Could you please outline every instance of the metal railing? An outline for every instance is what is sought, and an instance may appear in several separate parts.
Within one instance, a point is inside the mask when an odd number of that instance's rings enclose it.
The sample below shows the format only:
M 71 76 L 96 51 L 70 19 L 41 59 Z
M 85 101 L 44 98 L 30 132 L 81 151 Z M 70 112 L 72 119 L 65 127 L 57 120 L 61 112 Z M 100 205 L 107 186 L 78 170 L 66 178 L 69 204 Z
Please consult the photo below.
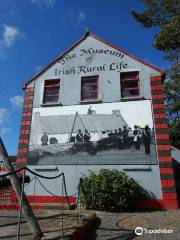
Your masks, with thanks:
M 81 219 L 81 187 L 82 181 L 80 177 L 80 182 L 78 190 L 78 192 L 72 195 L 68 196 L 66 184 L 65 177 L 64 173 L 60 173 L 59 175 L 52 177 L 42 175 L 37 173 L 33 171 L 27 167 L 23 167 L 12 172 L 0 175 L 1 180 L 2 179 L 9 176 L 10 175 L 22 172 L 23 176 L 22 178 L 21 189 L 21 196 L 19 206 L 18 222 L 17 231 L 17 240 L 21 239 L 20 238 L 21 225 L 22 211 L 22 203 L 24 191 L 25 182 L 24 182 L 26 175 L 27 172 L 30 172 L 34 177 L 28 184 L 33 182 L 34 180 L 34 197 L 36 193 L 36 185 L 38 181 L 39 183 L 48 194 L 58 197 L 61 197 L 62 201 L 61 202 L 61 239 L 63 239 L 64 225 L 64 197 L 66 198 L 69 208 L 74 210 L 74 205 L 73 203 L 73 209 L 71 204 L 70 205 L 69 197 L 78 195 L 77 196 L 76 206 L 79 202 L 79 208 L 78 217 L 80 221 Z M 60 194 L 59 196 L 53 193 L 41 182 L 39 178 L 48 179 L 53 179 L 62 178 L 61 185 Z M 10 191 L 8 195 L 4 195 L 4 203 L 11 202 L 12 192 L 11 193 Z M 0 195 L 0 196 L 3 200 L 3 196 Z

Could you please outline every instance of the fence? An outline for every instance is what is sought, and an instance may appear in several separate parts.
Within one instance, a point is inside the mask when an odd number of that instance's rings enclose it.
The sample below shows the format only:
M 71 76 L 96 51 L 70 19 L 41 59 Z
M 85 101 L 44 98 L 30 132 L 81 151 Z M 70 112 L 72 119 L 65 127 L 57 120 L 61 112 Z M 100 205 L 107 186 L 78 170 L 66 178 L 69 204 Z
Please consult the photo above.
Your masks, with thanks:
M 14 192 L 11 187 L 7 187 L 9 188 L 0 189 L 0 207 L 3 203 L 4 206 L 4 204 L 8 204 L 12 203 L 12 197 L 14 193 Z
M 74 203 L 72 207 L 69 201 L 69 197 L 67 193 L 67 191 L 65 177 L 64 173 L 60 173 L 59 175 L 52 177 L 42 175 L 37 173 L 33 171 L 27 167 L 22 168 L 9 173 L 7 173 L 0 175 L 1 180 L 8 177 L 10 175 L 15 174 L 19 172 L 23 172 L 23 176 L 21 186 L 21 200 L 19 204 L 19 215 L 18 219 L 17 236 L 17 240 L 19 240 L 20 236 L 21 214 L 22 216 L 22 197 L 24 192 L 24 188 L 26 172 L 29 172 L 34 175 L 34 177 L 29 183 L 35 182 L 34 183 L 34 194 L 37 181 L 44 189 L 45 189 L 47 193 L 56 197 L 62 197 L 61 208 L 61 240 L 63 237 L 63 228 L 64 212 L 63 208 L 65 202 L 63 201 L 64 197 L 64 193 L 65 194 L 65 198 L 68 205 L 70 209 L 74 209 Z M 12 191 L 12 187 L 8 187 L 8 188 L 0 190 L 0 205 L 3 204 L 10 204 L 8 205 L 18 204 L 17 198 L 16 198 L 13 189 Z M 48 190 L 40 180 L 42 178 L 52 180 L 50 179 L 62 178 L 62 180 L 60 183 L 60 188 L 59 195 L 57 195 Z M 70 196 L 77 196 L 76 206 L 79 202 L 79 221 L 81 218 L 81 197 L 80 199 L 81 191 L 81 179 L 80 182 L 78 192 Z

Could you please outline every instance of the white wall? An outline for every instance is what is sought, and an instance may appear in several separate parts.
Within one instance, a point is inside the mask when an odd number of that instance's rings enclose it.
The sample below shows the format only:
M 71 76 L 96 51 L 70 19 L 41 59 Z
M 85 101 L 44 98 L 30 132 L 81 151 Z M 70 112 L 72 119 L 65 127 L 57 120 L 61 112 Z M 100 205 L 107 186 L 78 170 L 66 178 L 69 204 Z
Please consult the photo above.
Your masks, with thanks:
M 130 165 L 132 166 L 126 165 L 71 165 L 69 166 L 65 165 L 61 165 L 54 166 L 56 165 L 50 166 L 28 166 L 34 171 L 39 168 L 41 171 L 36 171 L 40 174 L 46 176 L 55 176 L 63 172 L 65 173 L 68 195 L 71 195 L 77 192 L 77 187 L 79 182 L 79 178 L 90 173 L 88 170 L 98 172 L 101 168 L 108 169 L 116 169 L 118 170 L 129 169 L 132 171 L 124 171 L 135 180 L 148 191 L 153 193 L 158 199 L 162 198 L 162 193 L 160 183 L 159 165 L 151 165 L 150 167 L 146 165 Z M 61 178 L 53 180 L 48 180 L 39 178 L 46 188 L 50 190 L 53 193 L 59 196 L 61 193 Z M 36 195 L 48 196 L 49 194 L 42 188 L 38 182 L 36 182 L 36 187 L 35 189 Z M 28 195 L 34 195 L 34 181 L 33 181 L 25 187 L 25 193 Z M 51 172 L 46 170 L 42 171 L 44 169 L 53 169 L 57 168 L 57 171 L 53 171 Z M 31 174 L 27 173 L 32 179 L 34 178 Z

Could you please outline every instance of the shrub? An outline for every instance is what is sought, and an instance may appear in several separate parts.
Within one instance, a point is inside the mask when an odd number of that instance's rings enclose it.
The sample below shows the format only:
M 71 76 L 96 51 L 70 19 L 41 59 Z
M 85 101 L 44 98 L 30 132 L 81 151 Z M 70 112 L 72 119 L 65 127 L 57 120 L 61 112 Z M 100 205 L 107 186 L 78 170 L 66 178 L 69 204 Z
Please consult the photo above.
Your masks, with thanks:
M 91 209 L 92 207 L 97 210 L 123 211 L 128 209 L 133 209 L 133 206 L 140 200 L 149 198 L 149 194 L 133 179 L 131 178 L 125 173 L 121 171 L 115 170 L 101 169 L 97 175 L 94 171 L 88 176 L 84 176 L 81 180 L 81 200 L 86 209 Z

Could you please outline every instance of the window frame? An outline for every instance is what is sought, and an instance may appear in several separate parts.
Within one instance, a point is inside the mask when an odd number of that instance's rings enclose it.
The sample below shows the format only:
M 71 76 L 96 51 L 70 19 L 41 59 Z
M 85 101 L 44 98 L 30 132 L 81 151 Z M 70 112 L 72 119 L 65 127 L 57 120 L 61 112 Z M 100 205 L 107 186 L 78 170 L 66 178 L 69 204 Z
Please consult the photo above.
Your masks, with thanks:
M 136 99 L 141 97 L 140 86 L 139 70 L 134 70 L 132 71 L 121 72 L 120 75 L 120 91 L 121 99 Z M 122 86 L 122 82 L 137 82 L 137 87 L 129 87 L 123 88 Z M 123 91 L 129 91 L 132 90 L 138 90 L 138 94 L 136 95 L 128 96 L 124 96 L 123 98 Z M 131 78 L 129 79 L 122 79 L 122 75 L 125 74 L 123 75 L 128 74 L 130 74 L 133 73 L 135 74 L 136 72 L 136 78 L 132 79 Z
M 44 106 L 51 105 L 49 106 L 54 105 L 59 105 L 60 103 L 60 96 L 61 84 L 61 80 L 59 79 L 48 79 L 44 80 L 43 90 L 42 99 L 42 105 L 46 105 Z M 58 93 L 52 94 L 46 94 L 46 90 L 50 90 L 48 89 L 53 89 L 57 90 L 58 88 Z M 45 101 L 45 97 L 57 97 L 57 101 Z M 49 82 L 49 83 L 54 81 L 58 82 L 57 84 L 46 86 L 46 83 Z
M 88 76 L 81 76 L 81 82 L 80 97 L 80 102 L 95 102 L 99 101 L 99 75 L 92 75 Z M 86 93 L 95 92 L 96 94 L 96 98 L 87 98 L 83 99 L 82 97 L 82 93 L 84 92 L 88 92 Z M 87 91 L 89 90 L 85 90 L 81 89 L 84 87 L 82 86 L 97 86 L 96 89 L 97 90 Z M 89 79 L 93 79 L 96 78 L 96 83 L 91 83 L 83 84 L 83 81 L 85 81 Z

